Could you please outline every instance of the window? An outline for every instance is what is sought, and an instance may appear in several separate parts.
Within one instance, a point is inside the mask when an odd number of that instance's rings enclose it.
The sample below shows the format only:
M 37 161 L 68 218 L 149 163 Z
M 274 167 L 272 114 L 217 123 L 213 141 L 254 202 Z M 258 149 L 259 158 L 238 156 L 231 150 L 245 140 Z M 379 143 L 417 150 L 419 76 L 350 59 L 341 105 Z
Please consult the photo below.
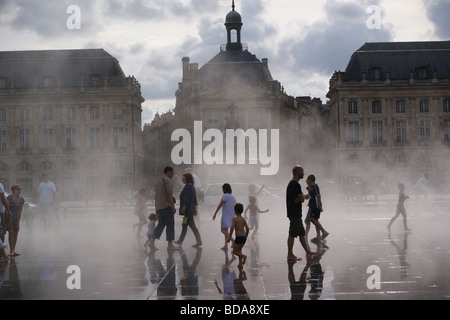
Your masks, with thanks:
M 93 150 L 99 150 L 100 148 L 100 128 L 91 128 L 90 131 L 90 149 Z
M 21 161 L 19 165 L 19 169 L 23 171 L 27 171 L 31 168 L 30 167 L 29 163 L 23 160 L 24 161 Z
M 0 78 L 0 89 L 6 89 L 7 87 L 7 80 L 4 78 Z
M 420 127 L 420 132 L 419 134 L 421 143 L 422 142 L 426 142 L 430 141 L 430 121 L 426 120 L 421 120 L 420 122 L 419 129 Z
M 45 121 L 49 121 L 53 120 L 53 109 L 51 108 L 45 108 L 43 111 L 43 120 Z
M 369 69 L 369 76 L 371 80 L 381 80 L 381 68 L 378 67 L 374 67 Z
M 7 131 L 5 130 L 0 130 L 0 152 L 5 151 L 6 151 L 6 145 L 7 147 L 6 138 Z
M 406 121 L 397 121 L 396 124 L 396 143 L 398 144 L 402 144 L 406 143 Z
M 114 108 L 113 115 L 113 119 L 116 120 L 122 120 L 123 118 L 123 108 L 120 106 L 115 106 Z
M 52 170 L 52 163 L 49 161 L 45 161 L 43 164 L 43 169 L 46 170 Z
M 381 114 L 382 112 L 382 105 L 380 101 L 373 101 L 372 104 L 372 113 L 375 114 Z
M 427 100 L 421 100 L 420 103 L 420 112 L 423 113 L 428 113 L 429 111 L 429 101 Z
M 399 100 L 397 101 L 396 102 L 396 113 L 404 113 L 406 112 L 405 101 L 403 100 Z
M 25 108 L 21 109 L 20 108 L 19 114 L 19 118 L 20 122 L 26 122 L 30 120 L 30 116 L 29 109 Z
M 75 161 L 72 160 L 68 161 L 65 165 L 66 169 L 71 170 L 77 169 L 76 168 L 77 166 Z
M 348 123 L 349 133 L 349 143 L 352 144 L 358 144 L 359 142 L 359 122 L 350 122 Z
M 209 113 L 209 124 L 217 124 L 218 122 L 218 112 L 216 111 L 212 111 L 210 112 Z
M 124 145 L 124 132 L 123 128 L 114 128 L 113 137 L 113 144 L 115 149 L 122 148 Z
M 26 129 L 24 130 L 19 130 L 19 140 L 20 138 L 19 145 L 20 151 L 28 151 L 30 148 L 30 130 Z
M 68 107 L 67 110 L 67 114 L 66 112 L 67 117 L 66 117 L 68 121 L 72 121 L 76 120 L 76 108 L 74 107 Z
M 52 149 L 53 149 L 54 145 L 54 134 L 53 129 L 44 129 L 43 132 L 43 149 L 47 150 Z
M 100 117 L 99 112 L 99 107 L 97 106 L 91 106 L 90 109 L 90 119 L 93 120 L 99 120 Z
M 5 123 L 6 121 L 6 109 L 0 109 L 0 123 Z
M 443 112 L 450 112 L 450 99 L 446 99 L 448 100 L 444 100 L 443 103 Z M 0 118 L 1 119 L 1 115 Z M 1 120 L 0 121 L 1 123 Z
M 358 114 L 358 103 L 355 101 L 350 101 L 348 104 L 348 113 L 351 114 Z
M 428 77 L 427 68 L 425 67 L 419 67 L 414 71 L 416 71 L 416 75 L 417 79 L 428 79 Z
M 91 75 L 90 78 L 90 86 L 95 88 L 96 87 L 102 86 L 101 85 L 101 76 L 99 75 Z
M 56 82 L 54 78 L 52 77 L 44 77 L 44 87 L 49 88 L 50 88 L 55 86 L 55 82 Z
M 75 149 L 76 145 L 76 128 L 67 128 L 66 131 L 66 146 L 67 150 L 71 150 Z
M 407 163 L 407 157 L 405 153 L 404 152 L 400 153 L 396 160 L 400 163 Z
M 372 123 L 373 133 L 373 143 L 376 144 L 381 144 L 383 141 L 383 122 L 381 121 L 375 121 Z
M 444 126 L 443 124 L 444 130 L 443 130 L 444 132 L 444 141 L 449 142 L 450 142 L 450 120 L 444 120 Z
M 356 154 L 352 154 L 349 159 L 349 162 L 353 164 L 358 164 L 360 161 L 360 159 L 358 155 Z

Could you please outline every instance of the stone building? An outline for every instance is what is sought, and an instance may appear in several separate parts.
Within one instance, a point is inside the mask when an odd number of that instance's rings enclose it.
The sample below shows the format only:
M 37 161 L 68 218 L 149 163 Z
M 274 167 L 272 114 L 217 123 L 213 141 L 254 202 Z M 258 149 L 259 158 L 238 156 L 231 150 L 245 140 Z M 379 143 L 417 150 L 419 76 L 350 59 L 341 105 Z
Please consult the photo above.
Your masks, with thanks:
M 150 168 L 157 168 L 158 173 L 167 165 L 176 165 L 182 168 L 191 167 L 202 176 L 203 181 L 221 181 L 225 179 L 236 182 L 250 180 L 274 182 L 274 176 L 290 177 L 292 165 L 302 162 L 307 154 L 299 150 L 300 140 L 301 105 L 317 106 L 317 101 L 297 99 L 286 94 L 279 81 L 274 80 L 269 69 L 268 59 L 259 59 L 249 51 L 247 45 L 241 42 L 242 17 L 234 8 L 226 15 L 225 24 L 227 32 L 227 43 L 220 46 L 220 52 L 199 69 L 199 63 L 191 63 L 189 56 L 182 58 L 182 80 L 176 93 L 176 106 L 173 114 L 157 117 L 152 124 L 144 127 L 144 145 L 148 146 L 157 144 L 159 148 L 149 147 Z M 171 136 L 174 131 L 181 128 L 187 131 L 192 138 L 192 149 L 173 153 L 174 148 L 182 140 L 177 137 L 171 142 Z M 234 146 L 227 145 L 227 134 L 231 131 L 236 132 L 241 129 L 246 133 L 246 146 L 239 146 L 238 137 Z M 265 144 L 267 138 L 267 155 L 274 155 L 270 164 L 261 157 L 261 144 Z M 190 153 L 181 163 L 175 163 L 174 156 L 185 156 Z M 212 153 L 205 154 L 215 142 L 219 147 Z M 251 152 L 251 146 L 257 146 L 258 152 Z M 278 133 L 280 139 L 272 139 Z M 262 170 L 270 168 L 265 175 Z
M 88 195 L 92 199 L 100 198 L 108 193 L 120 193 L 141 185 L 140 181 L 143 164 L 141 117 L 143 99 L 140 86 L 134 77 L 126 77 L 117 60 L 101 48 L 93 50 L 64 50 L 0 52 L 0 180 L 7 188 L 16 183 L 22 184 L 25 196 L 30 197 L 40 183 L 42 174 L 47 173 L 57 186 L 64 199 L 75 199 Z
M 441 190 L 449 192 L 450 185 L 450 42 L 412 42 L 366 43 L 353 54 L 345 71 L 336 73 L 332 76 L 328 93 L 330 113 L 330 158 L 335 160 L 332 165 L 332 170 L 335 174 L 335 179 L 343 184 L 364 183 L 375 193 L 381 192 L 395 193 L 397 183 L 401 181 L 410 186 L 426 173 L 430 173 L 432 183 Z

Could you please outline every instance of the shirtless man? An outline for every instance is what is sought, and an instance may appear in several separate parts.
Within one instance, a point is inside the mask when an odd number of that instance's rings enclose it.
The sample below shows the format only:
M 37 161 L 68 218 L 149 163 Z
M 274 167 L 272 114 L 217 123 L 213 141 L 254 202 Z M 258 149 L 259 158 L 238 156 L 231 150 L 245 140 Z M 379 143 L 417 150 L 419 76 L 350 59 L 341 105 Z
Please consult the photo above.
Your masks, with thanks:
M 242 253 L 242 249 L 246 241 L 249 232 L 249 228 L 246 219 L 242 217 L 242 214 L 244 209 L 242 203 L 236 203 L 234 207 L 235 212 L 236 216 L 232 220 L 232 224 L 230 232 L 228 239 L 228 242 L 231 241 L 233 232 L 235 231 L 236 235 L 233 246 L 233 254 L 239 256 L 239 262 L 238 267 L 242 267 L 245 264 L 247 256 Z

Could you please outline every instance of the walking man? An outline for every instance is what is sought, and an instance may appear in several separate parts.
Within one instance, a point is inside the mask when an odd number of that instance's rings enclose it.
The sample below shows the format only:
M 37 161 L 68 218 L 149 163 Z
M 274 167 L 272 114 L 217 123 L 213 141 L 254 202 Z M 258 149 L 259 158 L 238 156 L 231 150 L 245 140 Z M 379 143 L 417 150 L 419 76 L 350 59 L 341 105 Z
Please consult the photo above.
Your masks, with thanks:
M 158 223 L 154 231 L 153 236 L 148 246 L 153 250 L 158 250 L 154 244 L 155 240 L 159 240 L 162 233 L 166 227 L 166 239 L 168 242 L 168 250 L 178 250 L 178 247 L 174 246 L 173 241 L 175 237 L 174 216 L 176 212 L 175 204 L 173 194 L 173 184 L 172 179 L 174 175 L 174 169 L 170 167 L 166 167 L 164 170 L 164 174 L 161 179 L 158 180 L 155 187 L 155 205 L 158 219 Z
M 316 253 L 310 251 L 306 241 L 305 231 L 302 220 L 302 203 L 304 202 L 305 198 L 298 181 L 304 177 L 304 169 L 300 166 L 295 166 L 292 171 L 294 176 L 287 186 L 286 195 L 286 199 L 287 215 L 290 221 L 289 234 L 287 242 L 288 250 L 288 255 L 287 257 L 288 261 L 297 261 L 302 259 L 294 255 L 293 252 L 294 238 L 299 237 L 300 242 L 306 253 L 306 256 L 309 257 Z

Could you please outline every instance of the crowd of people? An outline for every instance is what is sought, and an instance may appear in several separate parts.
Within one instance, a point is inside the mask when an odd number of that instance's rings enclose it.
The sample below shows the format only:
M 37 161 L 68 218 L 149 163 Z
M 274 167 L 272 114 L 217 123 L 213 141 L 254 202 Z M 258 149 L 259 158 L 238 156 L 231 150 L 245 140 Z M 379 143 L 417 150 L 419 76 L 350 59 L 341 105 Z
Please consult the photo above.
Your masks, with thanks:
M 147 239 L 144 245 L 145 249 L 158 250 L 154 242 L 160 239 L 165 229 L 168 250 L 179 250 L 185 239 L 189 227 L 193 232 L 196 242 L 192 247 L 199 248 L 203 245 L 200 233 L 196 225 L 196 220 L 198 201 L 198 190 L 195 185 L 195 177 L 190 168 L 186 169 L 182 177 L 184 186 L 180 194 L 179 214 L 183 215 L 181 233 L 175 241 L 175 228 L 176 200 L 174 196 L 174 186 L 173 179 L 175 170 L 171 167 L 166 167 L 161 178 L 157 180 L 155 187 L 155 205 L 156 213 L 150 213 L 147 221 L 145 206 L 146 189 L 141 189 L 138 194 L 135 209 L 135 213 L 139 220 L 133 227 L 133 231 L 137 230 L 137 237 L 141 232 L 141 228 L 147 224 Z M 304 195 L 299 181 L 304 175 L 303 167 L 297 166 L 292 170 L 293 176 L 286 189 L 286 202 L 287 216 L 290 222 L 287 243 L 288 249 L 287 260 L 302 260 L 293 254 L 294 239 L 298 237 L 308 257 L 316 253 L 311 251 L 307 242 L 307 236 L 311 223 L 315 226 L 316 236 L 310 241 L 316 244 L 322 242 L 329 234 L 319 221 L 320 215 L 323 210 L 320 191 L 314 175 L 309 175 L 306 181 L 308 192 Z M 224 183 L 221 188 L 223 193 L 212 218 L 216 220 L 218 214 L 221 210 L 220 230 L 223 235 L 224 243 L 221 249 L 227 251 L 230 243 L 233 254 L 239 258 L 239 268 L 244 265 L 247 257 L 242 250 L 249 236 L 249 232 L 253 229 L 252 238 L 256 235 L 259 228 L 258 213 L 264 213 L 270 211 L 260 209 L 257 202 L 258 195 L 264 187 L 257 191 L 252 183 L 249 188 L 249 203 L 245 209 L 242 204 L 237 202 L 229 183 Z M 305 220 L 306 230 L 303 226 L 302 213 L 302 203 L 308 199 L 308 213 Z M 249 214 L 247 223 L 247 213 Z

